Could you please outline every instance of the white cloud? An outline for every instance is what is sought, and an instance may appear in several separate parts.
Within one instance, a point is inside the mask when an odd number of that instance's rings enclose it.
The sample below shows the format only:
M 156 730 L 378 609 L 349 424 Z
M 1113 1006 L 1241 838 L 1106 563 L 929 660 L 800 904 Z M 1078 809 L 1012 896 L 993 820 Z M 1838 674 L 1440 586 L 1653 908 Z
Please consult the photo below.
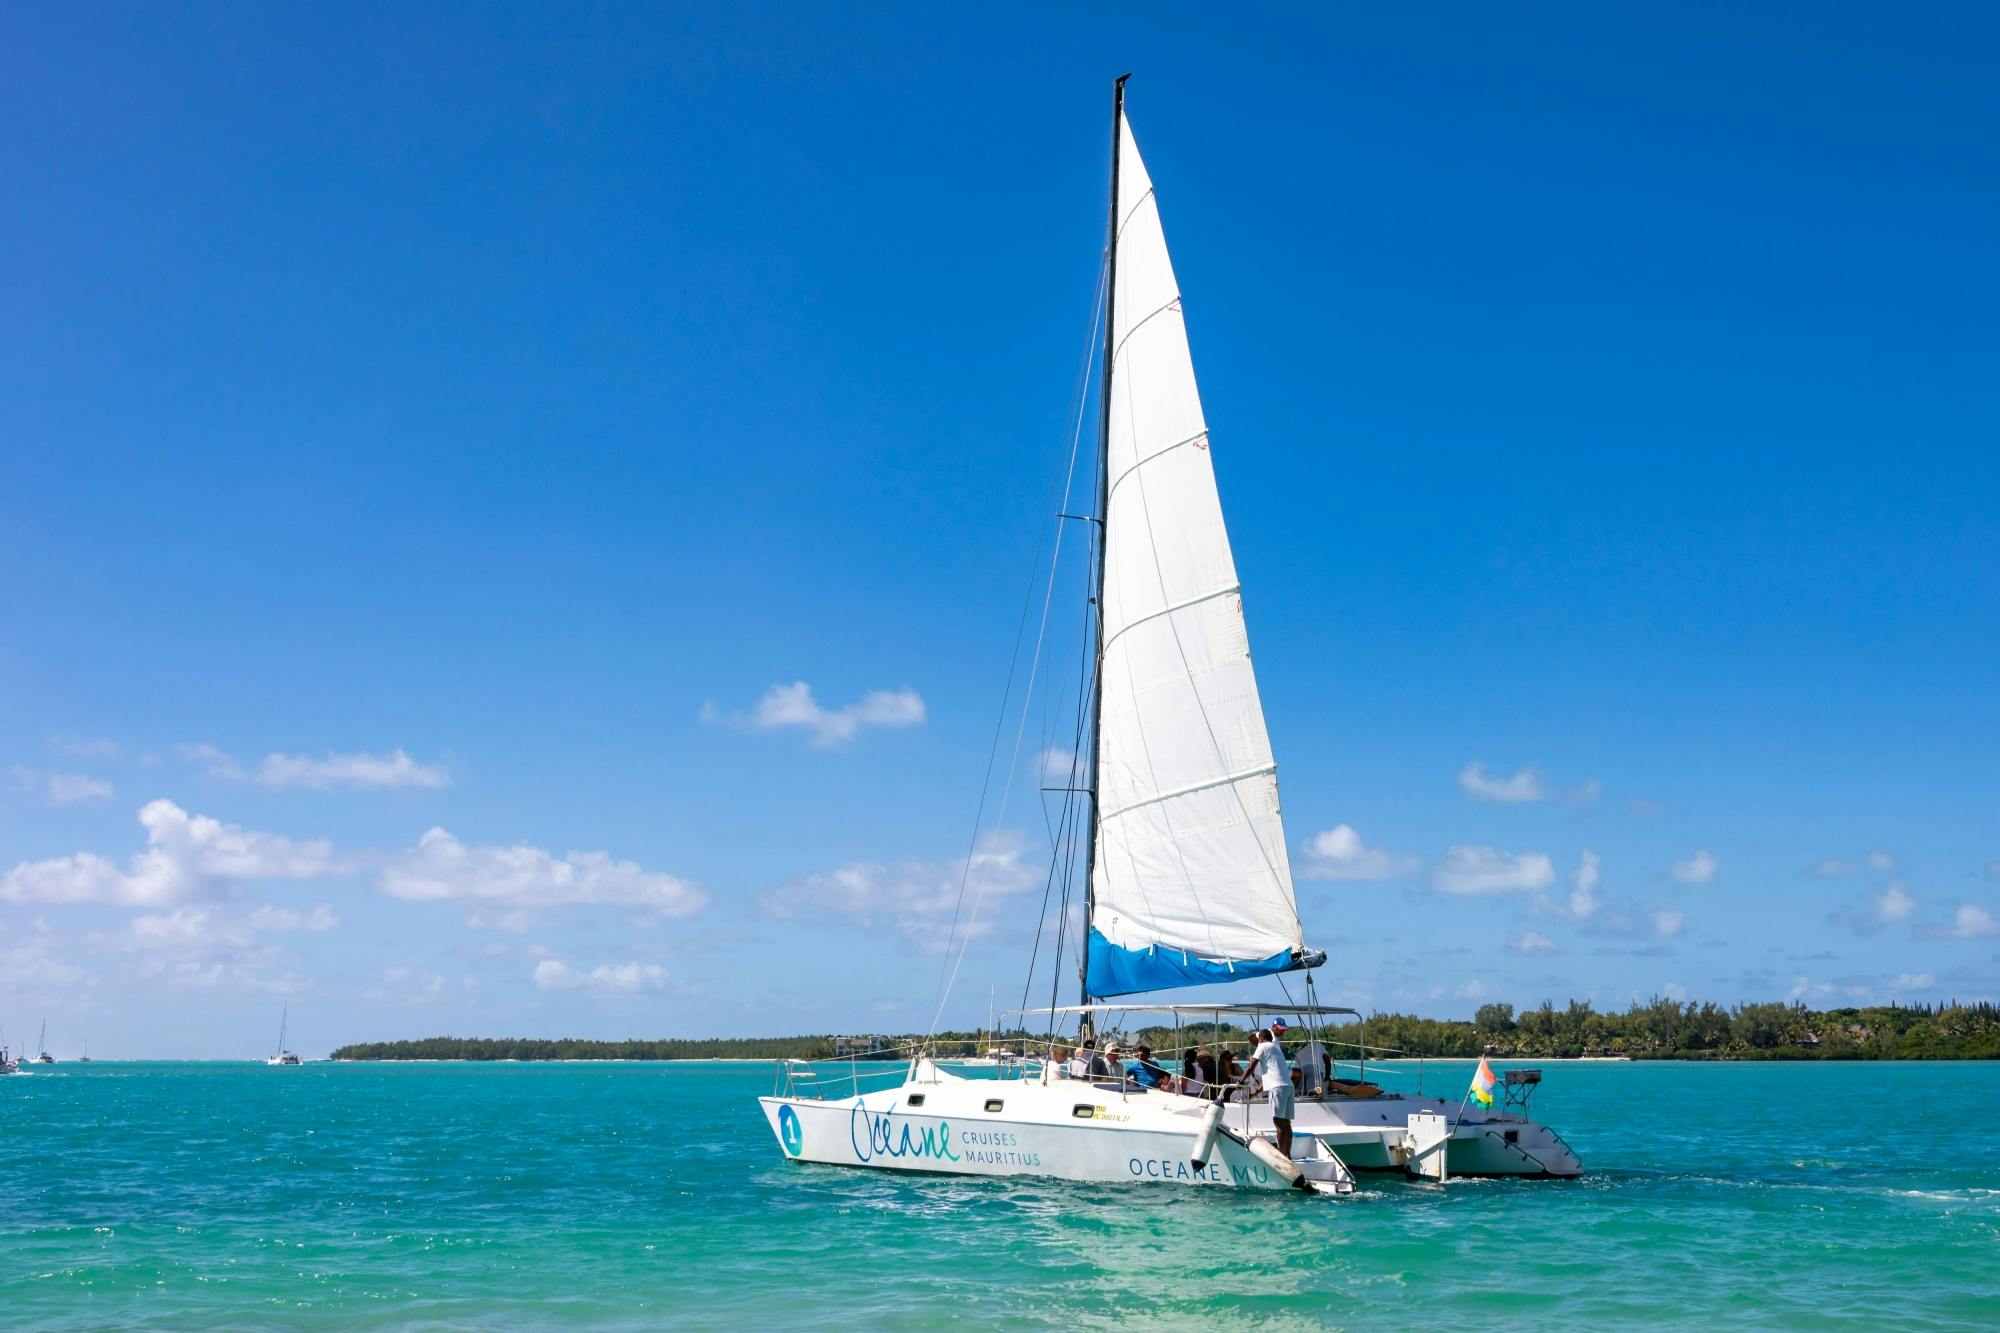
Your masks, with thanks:
M 1304 856 L 1300 872 L 1303 878 L 1342 881 L 1378 881 L 1413 874 L 1420 867 L 1417 859 L 1366 846 L 1357 831 L 1351 825 L 1341 824 L 1315 835 L 1304 844 Z
M 1539 774 L 1533 767 L 1524 768 L 1512 776 L 1504 778 L 1488 776 L 1483 763 L 1476 761 L 1467 764 L 1458 776 L 1458 783 L 1469 795 L 1481 800 L 1504 803 L 1536 802 L 1545 799 L 1546 793 Z
M 1507 946 L 1509 951 L 1524 955 L 1556 953 L 1560 951 L 1554 941 L 1538 932 L 1529 930 L 1509 939 Z
M 830 919 L 873 932 L 897 934 L 929 952 L 948 947 L 955 915 L 959 930 L 976 938 L 991 934 L 994 921 L 1003 917 L 993 901 L 1041 887 L 1045 867 L 1023 862 L 1023 841 L 1017 834 L 1003 833 L 984 840 L 974 857 L 940 861 L 906 859 L 890 864 L 852 861 L 829 872 L 812 874 L 788 882 L 762 897 L 765 912 L 783 919 Z M 983 895 L 984 903 L 977 922 L 970 919 L 972 902 Z M 964 888 L 964 913 L 959 913 L 961 884 Z
M 399 747 L 385 754 L 351 753 L 330 753 L 322 758 L 271 753 L 262 760 L 255 775 L 255 782 L 273 788 L 301 788 L 313 790 L 358 789 L 442 788 L 449 785 L 449 777 L 440 766 L 420 764 Z
M 1904 973 L 1898 975 L 1890 984 L 1890 990 L 1902 992 L 1928 990 L 1936 986 L 1936 977 L 1930 973 Z
M 533 928 L 535 921 L 533 913 L 523 909 L 512 909 L 500 912 L 474 912 L 467 916 L 466 923 L 470 928 L 516 934 L 524 934 Z
M 1909 917 L 1918 904 L 1901 883 L 1892 881 L 1874 898 L 1875 912 L 1877 921 L 1884 924 L 1895 922 Z
M 1957 908 L 1951 933 L 1954 937 L 1962 939 L 1986 938 L 2000 935 L 2000 924 L 1986 909 L 1970 904 L 1962 904 Z
M 232 781 L 241 780 L 246 776 L 240 766 L 229 756 L 212 744 L 205 743 L 175 745 L 175 752 L 182 757 L 202 763 L 211 777 Z
M 449 776 L 440 766 L 420 764 L 399 747 L 383 754 L 355 753 L 329 753 L 320 759 L 304 755 L 268 754 L 253 773 L 248 773 L 232 757 L 210 743 L 178 745 L 175 750 L 183 757 L 201 762 L 212 778 L 230 781 L 250 780 L 272 789 L 306 789 L 313 790 L 358 789 L 439 788 L 449 785 Z
M 147 831 L 149 850 L 134 855 L 122 872 L 112 861 L 88 852 L 36 862 L 21 862 L 0 879 L 0 900 L 65 904 L 95 902 L 157 907 L 180 901 L 227 880 L 300 879 L 337 873 L 331 844 L 323 840 L 296 841 L 279 835 L 252 831 L 203 816 L 191 816 L 171 801 L 160 798 L 141 808 L 138 818 Z
M 1834 995 L 1835 989 L 1832 985 L 1800 975 L 1796 977 L 1785 997 L 1787 1003 Z
M 340 921 L 328 904 L 315 905 L 310 913 L 301 913 L 293 909 L 268 906 L 258 908 L 246 918 L 246 923 L 251 929 L 261 931 L 283 931 L 324 932 L 339 927 Z
M 1060 747 L 1051 747 L 1042 751 L 1038 758 L 1038 767 L 1044 786 L 1066 785 L 1070 782 L 1073 774 L 1080 783 L 1085 776 L 1078 770 L 1075 757 L 1069 749 Z
M 544 959 L 536 964 L 532 976 L 537 988 L 555 990 L 577 989 L 612 995 L 628 995 L 660 989 L 668 979 L 665 970 L 658 965 L 637 963 L 603 964 L 584 972 L 562 960 Z
M 9 770 L 20 791 L 41 794 L 52 806 L 83 803 L 111 798 L 115 793 L 111 782 L 85 775 L 60 772 L 43 772 L 16 765 Z
M 72 757 L 107 759 L 117 759 L 121 752 L 121 747 L 114 741 L 108 738 L 57 738 L 50 741 L 50 747 L 53 752 Z
M 1581 854 L 1579 865 L 1574 875 L 1572 892 L 1569 899 L 1569 913 L 1579 919 L 1589 919 L 1598 909 L 1597 889 L 1600 883 L 1600 859 L 1596 853 L 1586 849 Z
M 1597 778 L 1591 778 L 1566 793 L 1565 799 L 1572 804 L 1588 804 L 1596 801 L 1602 795 L 1602 784 Z
M 442 828 L 432 828 L 409 850 L 391 856 L 379 872 L 378 887 L 389 896 L 411 900 L 500 904 L 526 908 L 594 904 L 643 906 L 667 916 L 690 916 L 705 906 L 705 896 L 692 885 L 671 875 L 648 871 L 630 860 L 616 860 L 604 851 L 569 852 L 560 860 L 545 850 L 527 844 L 466 846 Z
M 867 693 L 858 701 L 833 710 L 822 707 L 815 699 L 807 681 L 772 685 L 748 717 L 722 716 L 710 703 L 702 709 L 702 720 L 727 722 L 760 732 L 796 727 L 811 733 L 813 746 L 830 747 L 851 741 L 864 727 L 901 728 L 922 724 L 926 717 L 924 701 L 914 689 L 876 690 Z
M 1555 874 L 1548 856 L 1537 852 L 1516 854 L 1485 846 L 1456 845 L 1450 848 L 1433 874 L 1433 883 L 1443 891 L 1456 894 L 1477 894 L 1533 891 L 1546 888 L 1555 882 Z
M 1874 849 L 1859 860 L 1836 858 L 1823 858 L 1807 869 L 1806 874 L 1818 877 L 1839 877 L 1852 874 L 1864 866 L 1871 871 L 1886 873 L 1897 868 L 1898 862 L 1894 856 L 1884 851 Z
M 1719 860 L 1706 850 L 1699 850 L 1691 857 L 1674 863 L 1670 869 L 1671 876 L 1679 882 L 1694 885 L 1704 885 L 1712 882 L 1719 868 Z
M 107 946 L 145 951 L 165 950 L 178 952 L 247 947 L 254 942 L 255 932 L 246 921 L 207 906 L 183 906 L 169 912 L 140 914 L 129 921 L 122 935 L 101 939 Z
M 1657 908 L 1650 912 L 1655 934 L 1661 938 L 1674 938 L 1682 932 L 1685 924 L 1685 914 L 1678 909 L 1666 908 Z

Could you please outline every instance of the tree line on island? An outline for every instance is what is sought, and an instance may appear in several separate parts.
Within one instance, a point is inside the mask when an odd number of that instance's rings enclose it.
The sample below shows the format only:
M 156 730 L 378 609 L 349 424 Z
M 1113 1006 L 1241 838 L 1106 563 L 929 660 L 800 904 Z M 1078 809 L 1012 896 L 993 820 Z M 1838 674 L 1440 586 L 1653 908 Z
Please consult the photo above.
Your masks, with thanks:
M 1354 1054 L 1339 1043 L 1368 1046 L 1371 1058 L 1393 1054 L 1434 1058 L 1576 1058 L 1791 1060 L 1838 1059 L 2000 1059 L 2000 1008 L 1989 1002 L 1900 1005 L 1812 1010 L 1800 1003 L 1719 1004 L 1656 998 L 1621 1012 L 1599 1011 L 1585 1000 L 1521 1010 L 1499 1003 L 1481 1006 L 1469 1022 L 1384 1013 L 1327 1025 L 1322 1032 L 1343 1061 Z M 920 1039 L 913 1036 L 846 1037 L 813 1035 L 792 1037 L 620 1040 L 441 1037 L 345 1045 L 331 1053 L 334 1060 L 571 1061 L 577 1060 L 832 1059 L 862 1050 L 886 1059 Z M 940 1056 L 977 1055 L 997 1046 L 1030 1053 L 1047 1035 L 1018 1030 L 998 1033 L 941 1032 L 931 1041 Z M 1240 1043 L 1248 1036 L 1241 1028 L 1200 1023 L 1186 1027 L 1184 1040 Z M 1128 1034 L 1163 1051 L 1174 1046 L 1174 1028 L 1152 1026 Z

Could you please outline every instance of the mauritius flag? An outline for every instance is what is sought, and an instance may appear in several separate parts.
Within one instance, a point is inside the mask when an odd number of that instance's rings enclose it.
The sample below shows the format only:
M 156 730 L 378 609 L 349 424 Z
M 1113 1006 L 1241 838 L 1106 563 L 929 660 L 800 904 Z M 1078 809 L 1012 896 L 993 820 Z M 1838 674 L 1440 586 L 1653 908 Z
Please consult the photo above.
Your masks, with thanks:
M 1483 1108 L 1491 1108 L 1494 1100 L 1492 1093 L 1497 1079 L 1483 1056 L 1472 1079 L 1469 1091 L 1469 1097 Z

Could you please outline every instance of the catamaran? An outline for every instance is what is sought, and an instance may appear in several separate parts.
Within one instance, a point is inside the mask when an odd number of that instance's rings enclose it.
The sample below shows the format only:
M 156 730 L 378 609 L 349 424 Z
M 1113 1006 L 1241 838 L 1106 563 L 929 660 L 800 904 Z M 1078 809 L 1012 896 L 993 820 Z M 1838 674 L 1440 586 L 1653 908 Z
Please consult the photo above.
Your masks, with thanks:
M 286 1035 L 288 1023 L 288 1000 L 281 1013 L 281 1024 L 277 1053 L 266 1058 L 266 1066 L 297 1066 L 301 1064 L 300 1057 L 288 1049 L 286 1043 Z
M 1064 1077 L 1053 1033 L 1073 1019 L 1082 1038 L 1140 1011 L 1161 1014 L 1179 1028 L 1301 1014 L 1312 1024 L 1353 1012 L 1317 1005 L 1310 973 L 1327 955 L 1307 945 L 1296 902 L 1278 799 L 1276 768 L 1249 653 L 1241 593 L 1219 499 L 1177 286 L 1151 180 L 1130 131 L 1121 77 L 1115 85 L 1103 302 L 1095 513 L 1086 517 L 1093 540 L 1087 770 L 1071 783 L 1090 855 L 1083 893 L 1082 1004 L 1032 1011 L 1052 1035 L 1046 1059 L 990 1077 L 966 1077 L 921 1047 L 874 1088 L 856 1065 L 837 1078 L 805 1061 L 781 1061 L 773 1093 L 759 1101 L 782 1151 L 792 1160 L 953 1174 L 1020 1175 L 1343 1194 L 1354 1190 L 1353 1166 L 1403 1170 L 1441 1180 L 1450 1174 L 1574 1175 L 1582 1168 L 1566 1144 L 1525 1117 L 1525 1090 L 1495 1109 L 1466 1111 L 1463 1099 L 1391 1094 L 1364 1080 L 1334 1080 L 1332 1061 L 1302 1061 L 1290 1156 L 1279 1153 L 1269 1105 L 1101 1076 Z M 1303 972 L 1306 1003 L 1146 1004 L 1121 997 Z

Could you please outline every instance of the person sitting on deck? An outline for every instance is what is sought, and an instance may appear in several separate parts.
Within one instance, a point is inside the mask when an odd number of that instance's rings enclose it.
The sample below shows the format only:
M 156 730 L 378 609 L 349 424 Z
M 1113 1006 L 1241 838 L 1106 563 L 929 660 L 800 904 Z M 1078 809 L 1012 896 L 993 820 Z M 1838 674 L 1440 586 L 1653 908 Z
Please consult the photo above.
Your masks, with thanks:
M 1105 1061 L 1097 1051 L 1094 1039 L 1085 1038 L 1078 1046 L 1068 1065 L 1069 1078 L 1078 1079 L 1101 1079 L 1107 1075 Z
M 1126 1068 L 1121 1058 L 1120 1049 L 1115 1041 L 1107 1045 L 1103 1058 L 1103 1081 L 1112 1086 L 1122 1087 L 1126 1080 Z
M 1202 1094 L 1213 1100 L 1221 1100 L 1221 1091 L 1218 1058 L 1205 1047 L 1197 1047 L 1196 1053 L 1199 1075 L 1199 1082 L 1202 1086 Z
M 1136 1048 L 1136 1058 L 1130 1068 L 1133 1079 L 1142 1087 L 1154 1090 L 1170 1090 L 1172 1077 L 1166 1069 L 1155 1061 L 1152 1050 L 1149 1045 L 1141 1044 Z

